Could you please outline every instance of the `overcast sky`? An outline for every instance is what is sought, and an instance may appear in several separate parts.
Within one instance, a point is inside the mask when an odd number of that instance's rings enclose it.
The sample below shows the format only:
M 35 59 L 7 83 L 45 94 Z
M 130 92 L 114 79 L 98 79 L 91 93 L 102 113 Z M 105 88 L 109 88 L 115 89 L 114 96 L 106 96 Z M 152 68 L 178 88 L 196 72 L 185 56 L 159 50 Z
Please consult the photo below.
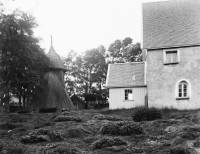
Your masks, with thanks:
M 2 0 L 6 8 L 7 9 L 12 10 L 18 8 L 21 10 L 32 13 L 36 17 L 36 21 L 39 26 L 35 30 L 35 35 L 42 38 L 41 46 L 46 49 L 46 53 L 50 47 L 50 36 L 53 35 L 53 45 L 57 53 L 63 56 L 68 54 L 67 53 L 71 50 L 81 53 L 88 49 L 96 48 L 100 45 L 104 45 L 107 49 L 109 45 L 117 39 L 123 39 L 126 37 L 131 37 L 134 42 L 138 42 L 142 43 L 142 3 L 149 2 L 162 1 L 160 0 L 13 0 Z

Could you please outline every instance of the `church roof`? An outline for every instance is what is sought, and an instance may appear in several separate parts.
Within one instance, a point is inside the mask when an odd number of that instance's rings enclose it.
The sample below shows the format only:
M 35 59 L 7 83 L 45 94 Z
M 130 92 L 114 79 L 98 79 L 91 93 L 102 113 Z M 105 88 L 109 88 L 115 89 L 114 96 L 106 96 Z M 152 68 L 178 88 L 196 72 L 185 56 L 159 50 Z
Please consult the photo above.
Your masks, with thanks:
M 50 60 L 50 68 L 57 69 L 61 69 L 66 70 L 65 66 L 61 59 L 61 58 L 56 52 L 52 44 L 51 45 L 51 46 L 48 53 L 47 54 L 47 55 Z
M 130 62 L 126 63 L 122 63 L 110 64 L 109 63 L 107 75 L 106 86 L 108 88 L 118 88 L 133 87 L 142 86 L 146 86 L 145 81 L 145 63 L 143 62 Z
M 143 6 L 143 48 L 149 49 L 153 49 L 184 46 L 200 45 L 200 11 L 199 13 L 200 7 L 200 0 L 169 0 L 171 1 L 144 3 Z

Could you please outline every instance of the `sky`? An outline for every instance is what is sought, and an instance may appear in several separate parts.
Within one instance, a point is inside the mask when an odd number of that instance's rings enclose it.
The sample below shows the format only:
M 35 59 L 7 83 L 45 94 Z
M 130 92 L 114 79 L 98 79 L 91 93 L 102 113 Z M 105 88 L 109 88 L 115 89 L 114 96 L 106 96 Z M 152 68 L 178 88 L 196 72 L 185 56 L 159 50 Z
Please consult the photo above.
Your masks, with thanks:
M 39 26 L 34 30 L 36 36 L 41 38 L 42 40 L 40 43 L 41 47 L 45 49 L 45 52 L 48 52 L 51 42 L 51 34 L 53 38 L 53 45 L 57 53 L 62 56 L 66 56 L 70 50 L 74 50 L 76 52 L 81 53 L 92 48 L 96 48 L 100 45 L 105 46 L 108 50 L 109 45 L 118 39 L 122 40 L 127 37 L 131 37 L 134 43 L 138 42 L 142 44 L 142 3 L 159 1 L 163 0 L 1 0 L 6 8 L 11 11 L 17 8 L 34 15 Z

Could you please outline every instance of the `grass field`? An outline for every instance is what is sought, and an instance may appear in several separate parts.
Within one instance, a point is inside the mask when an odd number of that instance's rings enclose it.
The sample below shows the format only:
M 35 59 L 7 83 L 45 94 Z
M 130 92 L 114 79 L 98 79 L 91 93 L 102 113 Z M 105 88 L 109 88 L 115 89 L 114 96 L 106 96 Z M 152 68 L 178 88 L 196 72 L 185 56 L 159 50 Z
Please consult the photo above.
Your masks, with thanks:
M 146 154 L 175 154 L 200 153 L 200 144 L 199 140 L 200 132 L 200 110 L 186 111 L 182 111 L 166 109 L 161 110 L 163 117 L 162 119 L 151 121 L 133 122 L 131 115 L 135 109 L 121 110 L 114 110 L 112 111 L 104 109 L 105 110 L 84 110 L 80 111 L 49 113 L 37 113 L 35 112 L 23 114 L 13 113 L 0 113 L 0 154 L 80 154 L 131 154 L 135 153 Z M 115 133 L 115 135 L 107 135 L 101 133 L 101 128 L 108 124 L 121 124 L 123 120 L 128 124 L 140 125 L 143 130 L 143 134 L 138 134 L 124 135 Z

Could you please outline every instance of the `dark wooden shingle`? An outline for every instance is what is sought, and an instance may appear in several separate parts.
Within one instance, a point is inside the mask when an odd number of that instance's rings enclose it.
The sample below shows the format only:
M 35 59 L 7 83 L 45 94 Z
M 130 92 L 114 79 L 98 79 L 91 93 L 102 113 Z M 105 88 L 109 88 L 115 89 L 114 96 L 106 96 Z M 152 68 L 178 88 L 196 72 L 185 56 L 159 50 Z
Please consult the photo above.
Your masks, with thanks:
M 66 70 L 66 69 L 63 62 L 62 62 L 61 58 L 56 52 L 53 46 L 51 45 L 49 52 L 47 54 L 48 58 L 49 56 L 50 62 L 50 68 L 57 69 L 61 69 Z

